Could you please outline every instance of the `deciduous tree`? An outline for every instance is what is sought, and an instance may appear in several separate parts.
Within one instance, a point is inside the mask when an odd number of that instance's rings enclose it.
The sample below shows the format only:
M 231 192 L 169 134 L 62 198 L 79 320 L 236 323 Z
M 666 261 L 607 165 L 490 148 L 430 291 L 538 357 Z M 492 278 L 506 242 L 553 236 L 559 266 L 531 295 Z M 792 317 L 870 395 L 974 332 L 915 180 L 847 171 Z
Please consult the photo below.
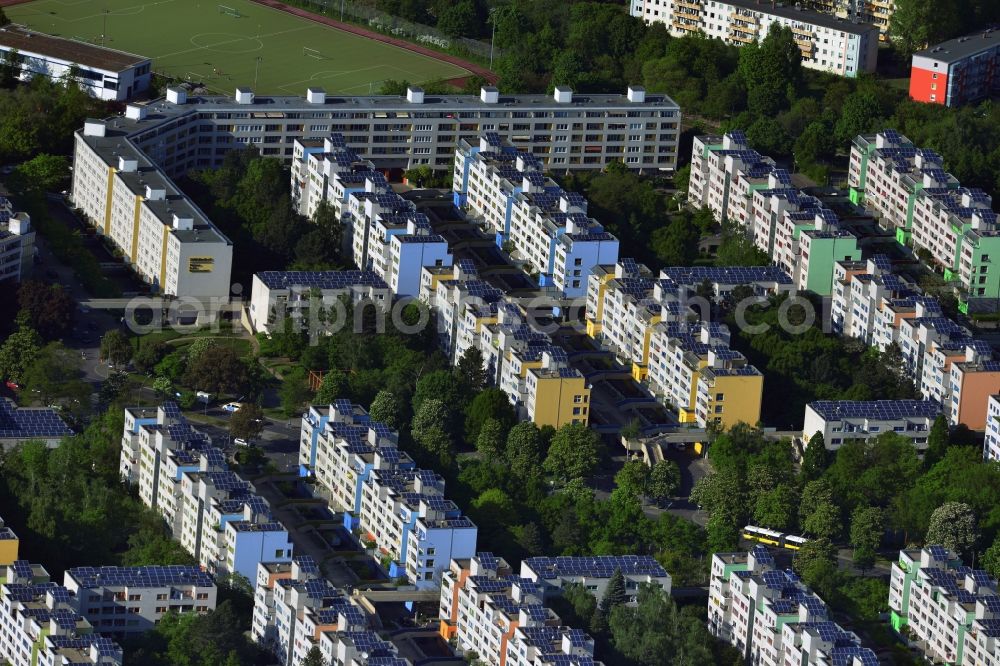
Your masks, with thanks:
M 969 505 L 961 502 L 946 502 L 936 509 L 931 516 L 925 542 L 929 544 L 939 544 L 961 556 L 965 555 L 975 544 L 978 539 L 978 532 L 975 515 Z
M 588 478 L 596 468 L 599 460 L 599 437 L 594 431 L 581 424 L 567 424 L 558 429 L 551 442 L 548 454 L 543 465 L 545 471 L 565 482 L 575 478 Z

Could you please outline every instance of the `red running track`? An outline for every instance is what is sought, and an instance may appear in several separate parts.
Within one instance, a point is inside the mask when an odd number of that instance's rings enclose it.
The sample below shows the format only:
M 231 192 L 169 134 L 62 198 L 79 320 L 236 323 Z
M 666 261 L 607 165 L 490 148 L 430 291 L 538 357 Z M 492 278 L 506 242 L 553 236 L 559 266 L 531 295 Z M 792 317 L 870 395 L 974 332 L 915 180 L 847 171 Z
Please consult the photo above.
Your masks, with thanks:
M 266 6 L 349 33 L 394 46 L 463 68 L 473 74 L 483 77 L 491 84 L 495 84 L 498 80 L 497 75 L 487 68 L 456 56 L 439 52 L 401 39 L 395 38 L 351 24 L 313 13 L 297 7 L 291 6 L 277 0 L 252 0 L 253 2 Z M 18 3 L 31 0 L 0 0 L 0 5 L 4 2 Z

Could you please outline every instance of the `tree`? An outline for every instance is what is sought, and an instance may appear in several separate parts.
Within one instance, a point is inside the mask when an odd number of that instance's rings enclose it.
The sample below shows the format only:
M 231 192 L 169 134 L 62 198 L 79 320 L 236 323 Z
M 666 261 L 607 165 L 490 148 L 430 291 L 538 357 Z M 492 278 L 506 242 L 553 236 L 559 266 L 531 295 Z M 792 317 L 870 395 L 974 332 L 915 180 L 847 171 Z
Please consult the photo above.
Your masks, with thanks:
M 994 578 L 1000 578 L 1000 536 L 998 536 L 990 547 L 984 552 L 981 562 L 981 566 Z
M 2 8 L 0 8 L 0 27 L 6 26 L 6 25 L 10 24 L 10 20 L 5 14 Z
M 474 37 L 478 35 L 485 17 L 478 14 L 476 5 L 470 0 L 461 0 L 453 4 L 449 3 L 447 7 L 439 14 L 437 28 L 451 37 Z
M 566 482 L 576 478 L 587 478 L 592 475 L 598 464 L 599 458 L 599 437 L 596 432 L 580 424 L 566 424 L 559 428 L 553 438 L 546 458 L 543 464 L 544 471 Z
M 928 445 L 924 455 L 924 465 L 928 470 L 932 467 L 945 456 L 950 437 L 948 418 L 940 413 L 936 418 L 928 435 Z
M 820 478 L 829 464 L 829 454 L 825 446 L 823 435 L 821 432 L 816 432 L 809 440 L 804 449 L 802 456 L 802 461 L 800 469 L 800 477 L 805 482 L 813 481 Z
M 790 484 L 780 484 L 772 489 L 759 495 L 754 508 L 754 519 L 756 524 L 775 530 L 784 532 L 792 529 L 795 523 L 798 495 Z
M 883 531 L 883 518 L 882 511 L 876 507 L 866 507 L 858 506 L 851 516 L 850 535 L 850 542 L 854 549 L 854 564 L 864 570 L 870 568 L 874 563 L 877 551 L 880 544 Z
M 628 597 L 625 579 L 620 567 L 616 567 L 606 587 L 598 607 L 601 614 L 607 621 L 612 611 L 615 607 L 628 603 Z
M 507 437 L 504 455 L 512 477 L 523 485 L 528 479 L 539 477 L 541 472 L 543 451 L 541 434 L 534 422 L 522 422 L 511 428 Z
M 9 182 L 12 189 L 21 194 L 26 194 L 34 192 L 47 192 L 58 191 L 67 180 L 69 176 L 69 163 L 66 157 L 47 154 L 42 153 L 17 166 Z
M 15 382 L 20 383 L 25 372 L 38 356 L 42 343 L 40 336 L 30 327 L 23 325 L 0 345 L 0 377 Z
M 137 338 L 138 346 L 133 357 L 133 362 L 137 370 L 141 372 L 148 373 L 152 372 L 156 365 L 169 353 L 170 347 L 164 342 L 157 340 L 148 340 L 141 337 Z
M 423 374 L 417 381 L 411 402 L 414 414 L 418 411 L 423 401 L 430 399 L 437 399 L 442 401 L 457 413 L 461 413 L 468 401 L 468 396 L 457 384 L 452 373 L 446 370 L 437 370 Z M 451 429 L 453 423 L 449 422 L 446 427 Z
M 470 346 L 459 359 L 454 371 L 455 375 L 461 383 L 464 389 L 472 393 L 477 393 L 485 388 L 488 380 L 486 372 L 482 353 L 478 347 Z
M 619 605 L 611 612 L 608 625 L 612 646 L 621 656 L 616 662 L 637 664 L 643 666 L 694 666 L 721 662 L 713 656 L 714 639 L 710 635 L 704 622 L 690 610 L 679 610 L 673 600 L 656 584 L 643 584 L 639 587 L 636 606 Z
M 243 389 L 247 386 L 248 374 L 246 366 L 233 349 L 229 347 L 218 346 L 207 349 L 194 360 L 189 362 L 184 375 L 184 383 L 193 389 L 214 393 L 242 393 Z
M 385 390 L 380 390 L 370 404 L 369 415 L 373 420 L 383 422 L 391 428 L 398 431 L 403 424 L 403 417 L 402 406 L 397 398 L 392 392 Z
M 833 132 L 840 143 L 849 143 L 856 135 L 875 131 L 882 125 L 882 117 L 880 100 L 874 90 L 862 89 L 850 94 L 845 100 L 838 120 Z
M 660 460 L 652 467 L 649 478 L 648 493 L 652 500 L 659 504 L 668 500 L 679 490 L 681 481 L 681 474 L 677 463 L 667 460 Z
M 454 446 L 450 433 L 445 429 L 447 424 L 452 418 L 450 411 L 443 401 L 435 399 L 430 399 L 424 401 L 414 415 L 411 426 L 411 434 L 414 440 L 421 448 L 426 459 L 445 468 L 450 467 L 454 464 Z
M 264 427 L 264 414 L 260 406 L 255 403 L 245 403 L 242 407 L 231 415 L 229 426 L 231 436 L 249 441 L 256 440 L 262 432 Z
M 301 664 L 301 666 L 328 666 L 328 663 L 323 656 L 319 646 L 315 645 L 309 650 Z
M 746 524 L 748 516 L 746 488 L 737 471 L 729 467 L 703 477 L 696 482 L 690 494 L 690 500 L 708 512 L 712 519 L 717 520 L 717 524 L 725 524 L 736 528 Z
M 465 429 L 466 441 L 476 442 L 483 425 L 489 418 L 498 421 L 503 429 L 509 429 L 517 420 L 514 410 L 506 393 L 499 388 L 488 388 L 478 393 L 466 409 Z
M 187 353 L 187 359 L 188 363 L 196 363 L 204 353 L 211 349 L 219 347 L 219 342 L 213 338 L 204 337 L 197 339 L 188 346 Z
M 807 125 L 794 144 L 793 153 L 796 162 L 800 167 L 828 160 L 836 154 L 836 144 L 832 133 L 827 125 L 820 121 L 815 121 Z
M 814 583 L 826 575 L 831 567 L 835 568 L 834 555 L 834 549 L 830 541 L 824 538 L 817 538 L 804 543 L 794 556 L 793 567 L 803 578 L 807 584 L 815 587 Z
M 42 348 L 35 359 L 24 371 L 22 379 L 27 388 L 36 394 L 42 403 L 48 405 L 58 398 L 84 405 L 89 405 L 91 391 L 89 385 L 82 381 L 81 361 L 78 353 L 65 347 L 60 343 L 54 341 Z
M 159 376 L 153 380 L 151 387 L 156 393 L 162 397 L 166 397 L 173 396 L 174 391 L 172 382 L 169 377 Z
M 543 534 L 538 525 L 533 522 L 529 522 L 523 525 L 515 527 L 513 530 L 516 542 L 528 556 L 539 556 L 544 554 L 545 548 Z
M 316 404 L 330 404 L 335 400 L 343 397 L 347 394 L 348 386 L 348 380 L 346 375 L 341 371 L 337 369 L 332 369 L 325 373 L 319 389 L 315 397 Z
M 23 282 L 18 290 L 18 301 L 20 312 L 25 313 L 29 325 L 36 330 L 43 339 L 51 340 L 61 337 L 72 326 L 76 305 L 71 296 L 61 285 L 44 283 L 36 280 L 28 280 Z
M 133 349 L 131 344 L 127 335 L 118 329 L 112 329 L 103 335 L 101 339 L 99 351 L 101 359 L 113 365 L 118 366 L 127 364 L 132 357 Z
M 978 539 L 978 533 L 975 516 L 970 506 L 961 502 L 946 502 L 936 509 L 931 516 L 925 542 L 929 544 L 939 544 L 961 556 L 967 553 L 975 544 Z
M 501 422 L 493 418 L 487 418 L 483 423 L 475 443 L 477 451 L 486 459 L 493 461 L 498 460 L 503 456 L 505 445 L 504 434 L 505 430 Z
M 936 1 L 928 0 L 897 0 L 890 22 L 890 35 L 903 56 L 908 57 L 915 51 L 958 34 L 961 28 L 961 11 L 953 0 Z
M 643 461 L 633 459 L 627 461 L 614 477 L 616 487 L 630 494 L 642 498 L 646 493 L 648 488 L 650 477 L 650 469 Z
M 285 374 L 278 392 L 283 412 L 286 416 L 290 417 L 301 413 L 305 405 L 314 396 L 309 387 L 306 371 L 300 367 L 296 367 Z

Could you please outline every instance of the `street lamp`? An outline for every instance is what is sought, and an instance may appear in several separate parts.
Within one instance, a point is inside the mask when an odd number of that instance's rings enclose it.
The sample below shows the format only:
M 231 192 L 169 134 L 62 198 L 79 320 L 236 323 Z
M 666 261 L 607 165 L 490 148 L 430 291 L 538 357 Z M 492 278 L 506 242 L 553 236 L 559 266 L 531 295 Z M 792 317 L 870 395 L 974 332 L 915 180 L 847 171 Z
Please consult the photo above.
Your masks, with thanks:
M 254 85 L 253 87 L 256 92 L 257 87 L 259 72 L 260 64 L 262 60 L 262 56 L 256 56 L 256 63 L 255 70 Z
M 494 47 L 496 27 L 496 15 L 499 11 L 499 8 L 495 7 L 490 9 L 488 19 L 492 26 L 490 53 L 490 68 L 492 71 L 494 56 Z

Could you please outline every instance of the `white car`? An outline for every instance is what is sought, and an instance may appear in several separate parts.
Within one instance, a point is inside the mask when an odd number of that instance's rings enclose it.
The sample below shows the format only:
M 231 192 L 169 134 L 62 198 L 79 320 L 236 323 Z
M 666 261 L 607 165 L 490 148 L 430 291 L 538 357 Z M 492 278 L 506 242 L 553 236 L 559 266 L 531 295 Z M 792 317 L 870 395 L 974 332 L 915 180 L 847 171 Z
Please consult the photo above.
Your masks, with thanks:
M 250 446 L 250 443 L 246 440 L 242 438 L 235 438 L 234 440 L 234 444 L 238 446 L 246 447 Z
M 231 402 L 224 405 L 222 409 L 230 413 L 234 413 L 240 410 L 242 406 L 242 404 L 238 402 Z

